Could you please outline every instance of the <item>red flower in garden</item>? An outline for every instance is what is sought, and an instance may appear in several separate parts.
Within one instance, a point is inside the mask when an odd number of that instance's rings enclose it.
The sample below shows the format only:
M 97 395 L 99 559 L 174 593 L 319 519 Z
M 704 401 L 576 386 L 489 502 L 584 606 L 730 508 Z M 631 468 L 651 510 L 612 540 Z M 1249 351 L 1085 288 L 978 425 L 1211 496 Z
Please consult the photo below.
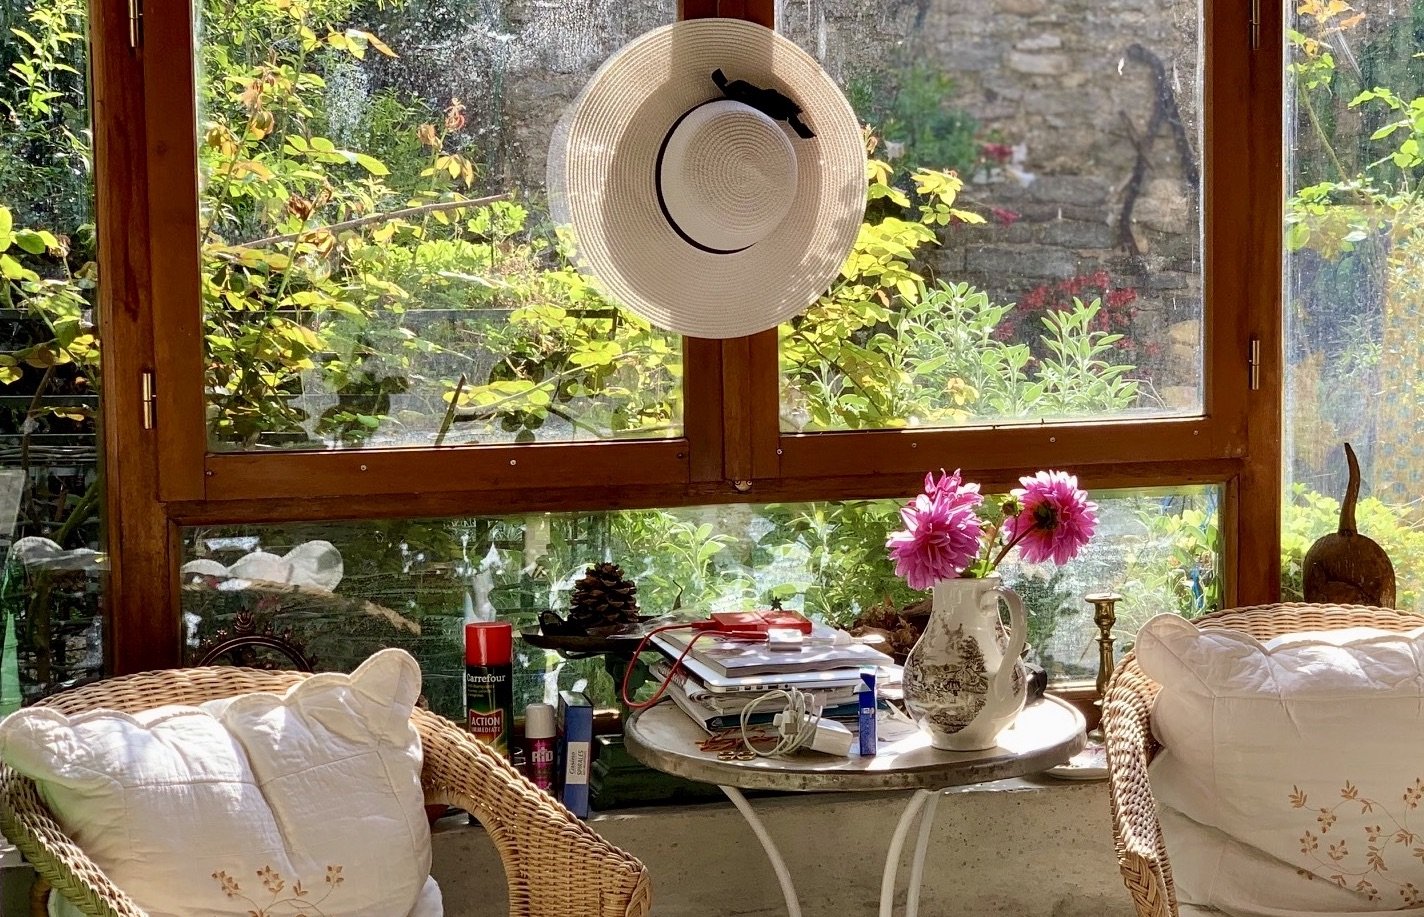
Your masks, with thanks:
M 1008 144 L 998 143 L 984 143 L 981 149 L 985 158 L 1001 163 L 1006 163 L 1012 158 L 1013 150 L 1012 146 Z

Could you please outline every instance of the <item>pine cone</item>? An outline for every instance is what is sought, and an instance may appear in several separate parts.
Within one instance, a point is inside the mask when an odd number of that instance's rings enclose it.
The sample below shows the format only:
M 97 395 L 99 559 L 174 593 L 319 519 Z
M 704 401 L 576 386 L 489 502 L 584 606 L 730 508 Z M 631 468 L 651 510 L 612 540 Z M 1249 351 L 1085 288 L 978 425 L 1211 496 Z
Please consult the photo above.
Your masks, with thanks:
M 572 596 L 569 622 L 591 631 L 597 628 L 608 628 L 636 622 L 638 618 L 637 585 L 630 580 L 626 580 L 620 566 L 610 563 L 602 563 L 586 569 L 585 576 L 576 582 Z

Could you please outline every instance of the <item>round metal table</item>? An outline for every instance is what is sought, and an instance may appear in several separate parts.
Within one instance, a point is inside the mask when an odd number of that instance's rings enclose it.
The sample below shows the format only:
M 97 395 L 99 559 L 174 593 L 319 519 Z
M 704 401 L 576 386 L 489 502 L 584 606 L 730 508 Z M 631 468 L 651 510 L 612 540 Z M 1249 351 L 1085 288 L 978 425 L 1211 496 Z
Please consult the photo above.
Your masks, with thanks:
M 900 856 L 916 815 L 921 816 L 907 894 L 905 917 L 916 917 L 926 850 L 938 803 L 943 789 L 1036 773 L 1063 763 L 1085 747 L 1085 720 L 1070 704 L 1050 695 L 1024 709 L 1011 727 L 1001 734 L 998 747 L 976 752 L 953 752 L 932 748 L 927 735 L 901 727 L 882 715 L 877 756 L 835 757 L 804 751 L 787 757 L 728 761 L 698 747 L 708 735 L 678 708 L 666 703 L 635 714 L 625 725 L 625 747 L 639 761 L 656 769 L 693 780 L 717 784 L 739 810 L 763 846 L 780 884 L 790 917 L 801 917 L 800 903 L 784 858 L 741 791 L 745 789 L 807 792 L 914 790 L 894 830 L 882 877 L 880 916 L 891 917 Z

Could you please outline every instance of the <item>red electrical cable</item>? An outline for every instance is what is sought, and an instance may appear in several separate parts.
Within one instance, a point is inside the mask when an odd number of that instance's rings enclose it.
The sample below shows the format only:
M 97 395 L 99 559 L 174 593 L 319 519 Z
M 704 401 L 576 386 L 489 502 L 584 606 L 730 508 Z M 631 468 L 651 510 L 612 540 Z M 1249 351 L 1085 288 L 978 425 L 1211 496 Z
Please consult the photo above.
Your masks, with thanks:
M 624 674 L 620 688 L 621 701 L 631 710 L 642 710 L 652 706 L 660 700 L 686 657 L 690 652 L 698 639 L 707 635 L 753 639 L 749 634 L 724 631 L 713 626 L 709 628 L 707 620 L 698 622 L 664 625 L 658 627 L 647 633 L 636 647 L 631 661 Z M 652 697 L 645 701 L 637 702 L 630 699 L 627 692 L 630 678 L 638 658 L 645 650 L 647 643 L 655 634 L 678 629 L 692 629 L 697 631 L 674 661 L 667 677 L 662 682 Z

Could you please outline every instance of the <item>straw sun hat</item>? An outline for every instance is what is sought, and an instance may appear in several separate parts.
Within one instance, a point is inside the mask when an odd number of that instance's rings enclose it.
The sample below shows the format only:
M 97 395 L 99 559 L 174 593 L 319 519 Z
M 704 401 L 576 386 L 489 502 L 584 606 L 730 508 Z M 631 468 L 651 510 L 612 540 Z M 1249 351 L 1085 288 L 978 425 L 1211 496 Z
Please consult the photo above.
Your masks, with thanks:
M 739 20 L 705 19 L 678 23 L 646 33 L 620 50 L 598 70 L 554 135 L 549 162 L 549 186 L 555 218 L 572 227 L 581 267 L 598 278 L 616 301 L 660 327 L 691 336 L 718 338 L 741 336 L 771 328 L 801 312 L 831 285 L 858 235 L 866 201 L 865 150 L 857 118 L 839 89 L 811 56 L 769 29 Z

